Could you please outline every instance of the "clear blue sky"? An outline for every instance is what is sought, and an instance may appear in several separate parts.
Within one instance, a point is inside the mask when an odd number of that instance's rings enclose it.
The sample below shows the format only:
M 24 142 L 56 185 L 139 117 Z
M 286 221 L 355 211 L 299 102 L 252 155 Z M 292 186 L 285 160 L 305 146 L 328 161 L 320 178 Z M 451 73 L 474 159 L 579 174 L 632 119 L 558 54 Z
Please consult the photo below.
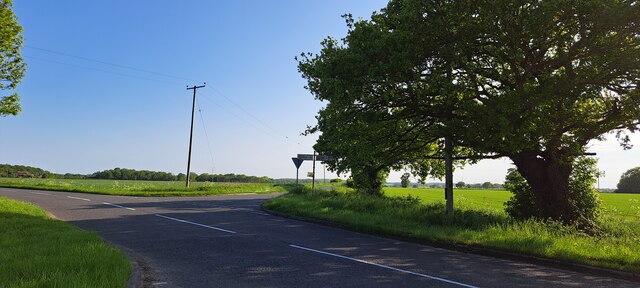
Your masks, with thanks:
M 293 57 L 303 52 L 317 52 L 325 36 L 343 37 L 347 29 L 340 15 L 347 13 L 366 18 L 386 4 L 383 0 L 325 1 L 122 1 L 54 1 L 15 1 L 15 11 L 24 30 L 25 46 L 23 53 L 28 64 L 27 75 L 18 90 L 22 98 L 23 111 L 19 116 L 0 118 L 0 163 L 31 165 L 55 172 L 88 173 L 117 167 L 175 172 L 185 172 L 192 95 L 185 86 L 207 81 L 207 87 L 199 91 L 202 114 L 213 156 L 212 162 L 200 114 L 196 114 L 192 171 L 197 172 L 234 173 L 274 177 L 295 177 L 295 169 L 290 158 L 298 153 L 309 153 L 317 136 L 299 136 L 305 127 L 315 123 L 315 114 L 322 105 L 304 89 L 305 83 L 297 71 Z M 640 165 L 639 148 L 624 152 L 613 142 L 597 143 L 592 150 L 599 153 L 601 169 L 606 171 L 602 187 L 614 187 L 623 171 Z M 502 182 L 510 161 L 496 160 L 481 163 L 457 172 L 455 178 L 469 183 L 487 181 Z M 301 167 L 301 175 L 311 170 L 310 162 Z M 116 64 L 154 72 L 149 73 L 104 63 Z M 398 181 L 400 173 L 393 173 L 389 181 Z M 639 144 L 640 138 L 634 135 L 634 143 Z

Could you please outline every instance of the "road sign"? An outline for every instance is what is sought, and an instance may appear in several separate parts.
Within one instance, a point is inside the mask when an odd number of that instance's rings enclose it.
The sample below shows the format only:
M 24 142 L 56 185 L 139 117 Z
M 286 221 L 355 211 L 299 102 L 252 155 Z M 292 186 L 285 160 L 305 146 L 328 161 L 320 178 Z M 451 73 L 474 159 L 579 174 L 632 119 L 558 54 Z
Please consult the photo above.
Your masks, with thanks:
M 317 161 L 321 161 L 321 162 L 325 161 L 329 161 L 333 159 L 331 156 L 325 155 L 321 155 L 317 154 L 315 160 Z M 313 161 L 313 154 L 298 154 L 297 157 L 299 159 L 311 161 Z
M 307 177 L 313 177 L 314 176 L 314 172 L 308 172 L 307 175 Z
M 300 167 L 304 160 L 302 159 L 297 158 L 293 157 L 292 158 L 293 162 L 296 167 L 296 168 L 300 168 Z
M 316 161 L 320 161 L 322 162 L 329 161 L 333 159 L 331 156 L 325 155 L 316 155 Z
M 314 155 L 312 154 L 297 154 L 297 158 L 303 160 L 313 161 Z

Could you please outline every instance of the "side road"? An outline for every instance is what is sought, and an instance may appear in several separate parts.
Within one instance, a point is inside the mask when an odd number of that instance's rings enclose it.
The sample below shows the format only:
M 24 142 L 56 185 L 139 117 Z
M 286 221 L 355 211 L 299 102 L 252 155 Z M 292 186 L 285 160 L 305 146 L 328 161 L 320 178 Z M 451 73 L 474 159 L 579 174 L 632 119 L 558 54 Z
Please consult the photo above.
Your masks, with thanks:
M 108 241 L 143 258 L 150 277 L 147 283 L 156 287 L 428 287 L 552 287 L 578 286 L 599 287 L 638 287 L 637 283 L 541 266 L 533 264 L 466 253 L 367 235 L 326 226 L 273 216 L 260 210 L 260 203 L 274 195 L 233 195 L 198 197 L 151 197 L 145 198 L 12 189 L 0 188 L 0 195 L 33 203 L 44 208 L 58 218 L 84 229 L 95 231 Z

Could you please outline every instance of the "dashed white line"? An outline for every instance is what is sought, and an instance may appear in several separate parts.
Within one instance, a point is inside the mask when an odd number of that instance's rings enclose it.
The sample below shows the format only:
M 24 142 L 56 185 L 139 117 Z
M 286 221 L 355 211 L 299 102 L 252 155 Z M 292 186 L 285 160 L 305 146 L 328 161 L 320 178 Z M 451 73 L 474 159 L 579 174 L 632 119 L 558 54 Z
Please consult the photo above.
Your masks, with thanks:
M 156 216 L 163 218 L 180 222 L 194 225 L 202 227 L 220 231 L 228 233 L 235 234 L 236 232 L 229 230 L 224 229 L 212 226 L 202 224 L 188 221 L 171 217 L 166 216 L 162 215 L 156 214 Z
M 68 198 L 80 200 L 86 201 L 90 201 L 92 200 L 84 198 L 69 196 L 65 196 Z
M 128 207 L 123 206 L 116 204 L 109 203 L 107 202 L 103 202 L 103 204 L 112 206 L 120 208 L 122 208 L 130 210 L 135 211 L 136 209 Z
M 29 192 L 33 194 L 44 195 L 51 196 L 51 194 L 38 192 Z
M 157 286 L 169 284 L 166 282 L 154 282 L 153 281 L 152 286 Z
M 378 267 L 409 274 L 430 279 L 439 281 L 460 286 L 470 288 L 478 288 L 478 287 L 446 279 L 415 272 L 384 265 L 371 262 L 341 255 L 309 248 L 292 244 L 291 243 L 290 247 L 307 251 L 335 257 L 349 260 Z

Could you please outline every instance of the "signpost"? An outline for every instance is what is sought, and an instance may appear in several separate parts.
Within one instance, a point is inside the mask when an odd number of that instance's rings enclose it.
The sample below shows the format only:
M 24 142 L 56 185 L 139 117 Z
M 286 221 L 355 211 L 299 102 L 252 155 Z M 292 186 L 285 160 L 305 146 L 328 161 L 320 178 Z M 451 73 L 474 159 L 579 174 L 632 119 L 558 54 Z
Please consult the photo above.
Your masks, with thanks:
M 297 154 L 297 157 L 292 158 L 293 161 L 297 168 L 298 169 L 304 160 L 313 161 L 313 168 L 312 172 L 308 173 L 308 177 L 312 177 L 312 191 L 315 191 L 315 162 L 318 161 L 323 162 L 332 160 L 332 157 L 327 155 L 318 155 L 314 150 L 314 154 Z M 297 169 L 296 176 L 296 185 L 298 182 L 298 171 Z

